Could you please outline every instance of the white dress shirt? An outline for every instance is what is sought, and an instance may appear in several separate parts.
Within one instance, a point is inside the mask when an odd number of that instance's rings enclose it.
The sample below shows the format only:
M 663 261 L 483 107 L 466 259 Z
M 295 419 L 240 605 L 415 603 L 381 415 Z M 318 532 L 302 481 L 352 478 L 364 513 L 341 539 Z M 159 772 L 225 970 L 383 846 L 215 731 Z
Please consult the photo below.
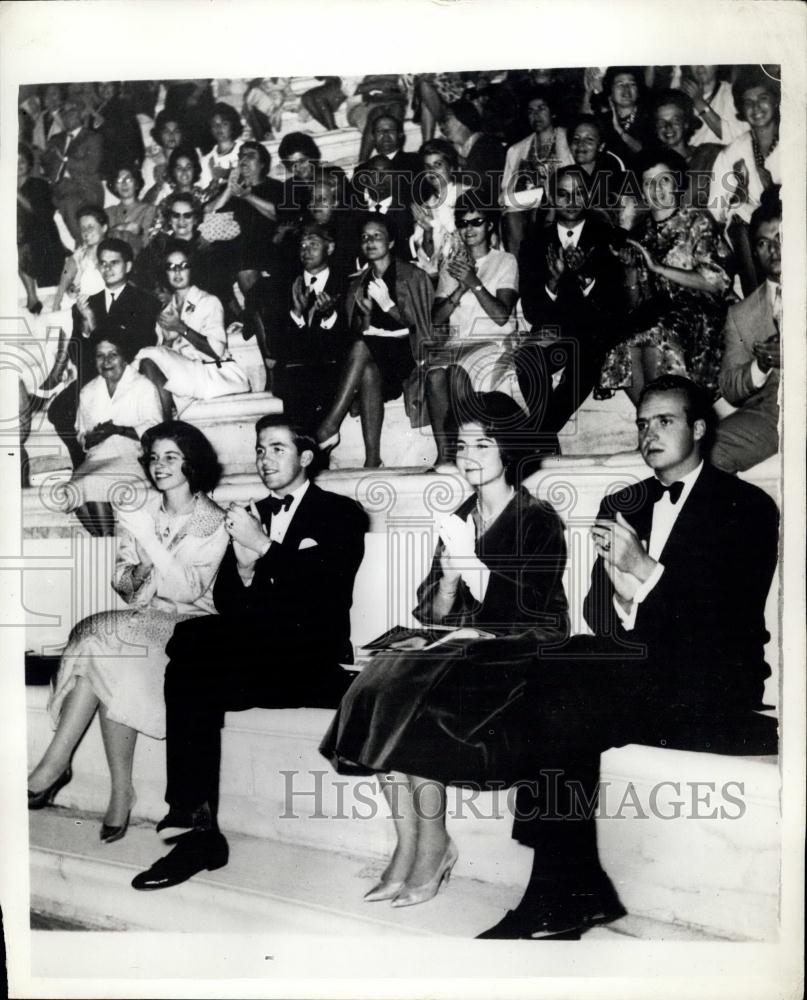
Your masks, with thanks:
M 638 607 L 656 585 L 665 570 L 659 558 L 694 485 L 703 469 L 703 461 L 693 470 L 679 479 L 683 484 L 683 489 L 676 504 L 672 503 L 669 492 L 666 493 L 654 504 L 651 531 L 647 549 L 648 555 L 658 562 L 650 576 L 638 588 L 630 607 L 626 609 L 614 594 L 614 606 L 625 630 L 630 631 L 634 626 Z
M 307 479 L 303 484 L 290 494 L 292 498 L 292 502 L 288 510 L 282 509 L 276 514 L 272 514 L 268 537 L 271 544 L 282 544 L 292 520 L 302 499 L 311 483 Z M 256 562 L 247 567 L 238 566 L 238 573 L 245 587 L 250 587 L 254 576 Z M 282 500 L 286 494 L 278 494 L 271 490 L 270 495 Z M 271 546 L 258 558 L 263 558 Z
M 331 272 L 327 267 L 315 275 L 304 269 L 301 279 L 307 297 L 313 291 L 317 297 L 323 293 Z M 321 328 L 327 330 L 331 329 L 336 321 L 337 316 L 334 308 L 320 323 Z M 298 328 L 303 328 L 306 324 L 306 317 L 299 316 L 291 309 L 289 314 L 292 320 Z

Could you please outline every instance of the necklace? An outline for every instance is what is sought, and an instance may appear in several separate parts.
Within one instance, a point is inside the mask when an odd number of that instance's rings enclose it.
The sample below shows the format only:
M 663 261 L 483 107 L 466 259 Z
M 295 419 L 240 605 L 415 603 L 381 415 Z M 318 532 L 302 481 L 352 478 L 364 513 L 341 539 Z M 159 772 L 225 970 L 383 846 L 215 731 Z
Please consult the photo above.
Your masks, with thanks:
M 618 119 L 623 130 L 624 131 L 629 132 L 636 118 L 638 111 L 638 107 L 634 107 L 627 117 Z
M 779 140 L 779 136 L 777 135 L 768 150 L 767 154 L 763 155 L 761 149 L 759 142 L 755 133 L 751 130 L 751 135 L 752 147 L 755 164 L 758 170 L 765 170 L 765 159 L 771 155 L 778 145 Z

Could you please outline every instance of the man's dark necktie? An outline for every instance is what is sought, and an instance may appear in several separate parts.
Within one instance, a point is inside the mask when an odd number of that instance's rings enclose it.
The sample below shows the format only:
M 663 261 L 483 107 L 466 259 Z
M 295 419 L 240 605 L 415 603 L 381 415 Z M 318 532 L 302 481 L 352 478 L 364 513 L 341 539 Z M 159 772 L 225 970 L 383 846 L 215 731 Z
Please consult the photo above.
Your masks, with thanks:
M 272 515 L 279 514 L 281 510 L 289 510 L 293 502 L 293 497 L 290 493 L 281 498 L 270 496 L 267 499 L 268 505 Z

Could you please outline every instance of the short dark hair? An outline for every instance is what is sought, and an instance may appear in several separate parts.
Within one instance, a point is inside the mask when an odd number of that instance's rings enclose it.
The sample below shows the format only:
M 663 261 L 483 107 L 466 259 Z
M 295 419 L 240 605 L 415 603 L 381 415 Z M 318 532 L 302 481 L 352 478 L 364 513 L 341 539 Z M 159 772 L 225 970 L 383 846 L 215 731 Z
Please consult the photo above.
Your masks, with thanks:
M 202 431 L 189 423 L 179 420 L 173 420 L 160 423 L 147 429 L 141 438 L 142 454 L 139 460 L 151 485 L 157 488 L 151 476 L 149 465 L 149 455 L 156 440 L 171 439 L 178 446 L 183 456 L 182 471 L 187 479 L 191 492 L 210 492 L 218 483 L 222 470 L 216 453 L 212 445 Z
M 151 130 L 151 136 L 159 145 L 159 134 L 169 122 L 173 122 L 179 125 L 180 129 L 184 134 L 186 130 L 184 123 L 180 116 L 163 109 L 157 115 L 154 121 L 154 124 Z
M 750 89 L 758 87 L 765 88 L 774 99 L 777 107 L 777 118 L 781 101 L 781 82 L 773 77 L 761 66 L 743 67 L 732 85 L 732 95 L 737 116 L 740 121 L 745 121 L 742 105 L 743 94 Z M 772 71 L 780 71 L 779 66 L 771 66 Z
M 87 204 L 82 206 L 77 210 L 76 215 L 77 220 L 88 216 L 94 218 L 100 225 L 108 227 L 109 221 L 106 212 L 100 207 L 96 205 L 91 205 Z
M 576 180 L 584 194 L 586 193 L 586 180 L 583 169 L 576 164 L 565 164 L 559 167 L 550 174 L 547 184 L 547 193 L 550 204 L 554 204 L 556 197 L 558 181 L 567 176 L 571 177 Z
M 167 258 L 173 253 L 182 253 L 190 262 L 192 251 L 188 241 L 181 240 L 171 236 L 165 243 L 162 250 L 162 254 L 163 270 L 167 264 Z
M 447 113 L 453 115 L 464 126 L 473 133 L 478 132 L 482 130 L 482 120 L 481 116 L 473 103 L 466 98 L 461 98 L 448 106 Z
M 114 190 L 115 185 L 119 174 L 123 171 L 129 172 L 134 178 L 136 195 L 140 193 L 144 186 L 144 180 L 140 167 L 133 163 L 120 162 L 115 164 L 108 172 L 106 180 L 109 188 Z
M 568 130 L 568 135 L 571 137 L 579 126 L 584 125 L 596 129 L 601 143 L 604 141 L 604 128 L 602 119 L 592 114 L 586 113 L 580 113 L 572 120 Z
M 193 168 L 193 180 L 195 184 L 200 179 L 202 171 L 201 163 L 198 154 L 193 146 L 186 144 L 182 144 L 174 149 L 170 154 L 167 167 L 167 173 L 169 178 L 173 178 L 173 173 L 179 158 L 186 158 L 191 161 Z
M 473 212 L 478 213 L 488 224 L 495 225 L 499 216 L 498 211 L 490 207 L 488 200 L 484 198 L 478 189 L 471 189 L 463 192 L 457 200 L 454 207 L 454 216 L 455 220 L 461 219 L 463 215 Z
M 529 104 L 534 100 L 541 100 L 545 101 L 554 117 L 554 109 L 556 101 L 556 90 L 553 86 L 546 84 L 536 84 L 525 94 L 522 100 L 522 104 L 523 112 L 526 118 Z
M 281 141 L 277 151 L 281 162 L 285 162 L 291 156 L 296 153 L 300 153 L 313 161 L 318 161 L 322 158 L 320 150 L 314 139 L 305 132 L 289 132 Z
M 118 253 L 123 258 L 124 262 L 132 263 L 134 259 L 134 253 L 130 244 L 118 238 L 109 237 L 104 239 L 98 244 L 97 251 L 97 256 L 100 257 L 101 252 L 106 251 Z
M 633 77 L 637 87 L 637 100 L 640 104 L 644 97 L 646 88 L 643 68 L 636 66 L 609 66 L 604 74 L 602 82 L 602 92 L 606 99 L 610 96 L 610 92 L 617 76 L 625 74 Z
M 376 127 L 380 121 L 384 120 L 384 119 L 392 121 L 396 124 L 399 135 L 403 135 L 404 129 L 403 123 L 396 115 L 385 112 L 376 117 L 372 125 L 372 131 L 374 132 Z
M 247 140 L 240 145 L 238 152 L 239 159 L 245 151 L 255 151 L 258 155 L 259 161 L 263 176 L 268 176 L 271 169 L 272 162 L 271 155 L 263 144 L 254 140 Z
M 682 396 L 687 422 L 691 427 L 697 420 L 704 420 L 707 430 L 700 444 L 702 453 L 709 449 L 716 426 L 716 417 L 714 412 L 712 396 L 707 389 L 687 377 L 675 374 L 665 374 L 646 384 L 640 393 L 637 410 L 648 396 L 661 393 L 675 392 Z
M 305 450 L 310 451 L 316 456 L 319 450 L 318 445 L 313 435 L 301 425 L 296 423 L 287 416 L 281 413 L 272 413 L 259 418 L 255 426 L 256 439 L 262 430 L 269 428 L 287 428 L 291 434 L 292 440 L 300 456 Z
M 160 207 L 166 220 L 170 219 L 170 213 L 176 203 L 183 202 L 190 205 L 197 219 L 201 219 L 203 212 L 203 207 L 193 193 L 189 192 L 179 192 L 175 191 L 168 195 L 162 202 Z
M 372 213 L 362 212 L 363 217 L 361 223 L 361 232 L 368 224 L 376 224 L 384 228 L 390 242 L 395 241 L 397 234 L 396 226 L 394 222 L 389 216 L 378 213 Z
M 672 149 L 658 145 L 653 145 L 642 150 L 635 158 L 635 174 L 641 180 L 642 175 L 653 167 L 659 165 L 666 167 L 676 180 L 679 197 L 686 191 L 688 185 L 687 174 L 688 166 L 686 160 Z
M 495 440 L 500 452 L 506 480 L 510 484 L 518 486 L 522 461 L 528 455 L 534 454 L 534 437 L 530 436 L 527 427 L 527 415 L 513 398 L 501 392 L 470 393 L 461 400 L 449 422 L 449 432 L 453 437 L 463 424 L 475 423 L 481 426 L 485 434 Z
M 316 236 L 330 243 L 335 244 L 336 240 L 332 227 L 325 223 L 320 223 L 312 220 L 304 222 L 299 228 L 297 233 L 298 243 L 306 236 Z
M 663 106 L 672 105 L 678 108 L 684 116 L 684 129 L 683 138 L 686 143 L 699 127 L 700 121 L 695 113 L 692 99 L 683 91 L 669 88 L 654 94 L 651 110 L 651 114 L 654 119 L 658 110 Z
M 211 123 L 214 116 L 219 115 L 223 118 L 230 124 L 232 139 L 237 139 L 243 133 L 243 125 L 240 116 L 233 106 L 224 102 L 218 102 L 213 106 L 209 120 Z
M 756 235 L 756 232 L 761 225 L 772 221 L 782 219 L 781 185 L 774 185 L 764 191 L 761 197 L 759 206 L 754 211 L 749 222 L 749 232 L 752 238 Z
M 136 350 L 125 329 L 115 323 L 106 316 L 99 323 L 91 335 L 90 344 L 93 355 L 100 343 L 105 341 L 115 345 L 127 363 L 132 363 Z

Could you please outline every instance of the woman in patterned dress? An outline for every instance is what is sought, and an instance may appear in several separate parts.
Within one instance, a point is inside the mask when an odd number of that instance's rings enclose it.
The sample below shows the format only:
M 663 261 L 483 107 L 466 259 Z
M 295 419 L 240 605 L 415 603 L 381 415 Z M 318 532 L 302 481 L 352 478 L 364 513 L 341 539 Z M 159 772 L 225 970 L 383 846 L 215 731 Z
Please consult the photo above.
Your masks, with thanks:
M 142 436 L 143 464 L 154 490 L 139 510 L 120 514 L 121 529 L 113 586 L 130 609 L 102 612 L 80 621 L 70 633 L 48 706 L 57 730 L 44 755 L 29 777 L 29 808 L 38 809 L 51 803 L 56 793 L 72 778 L 71 757 L 93 716 L 98 709 L 111 778 L 111 795 L 101 831 L 101 842 L 109 843 L 124 836 L 134 800 L 132 765 L 137 732 L 164 739 L 165 729 L 163 679 L 167 658 L 164 650 L 177 622 L 196 615 L 215 613 L 211 587 L 228 542 L 223 511 L 206 495 L 216 484 L 220 468 L 213 448 L 201 432 L 187 423 L 176 421 L 155 425 Z

